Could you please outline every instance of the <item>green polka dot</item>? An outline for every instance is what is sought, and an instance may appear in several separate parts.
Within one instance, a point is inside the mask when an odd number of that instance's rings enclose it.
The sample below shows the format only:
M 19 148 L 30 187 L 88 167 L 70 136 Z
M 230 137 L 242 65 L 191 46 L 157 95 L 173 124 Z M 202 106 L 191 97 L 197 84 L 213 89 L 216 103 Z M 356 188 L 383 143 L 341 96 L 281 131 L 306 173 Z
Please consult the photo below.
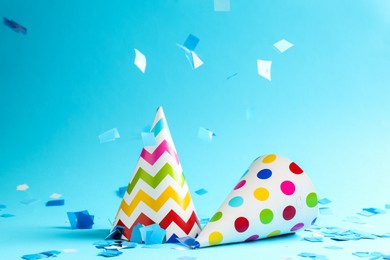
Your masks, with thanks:
M 260 213 L 260 219 L 261 223 L 265 224 L 269 224 L 273 219 L 273 215 L 274 215 L 272 211 L 273 210 L 267 209 L 263 209 Z
M 210 222 L 214 222 L 219 220 L 220 218 L 221 220 L 222 214 L 223 216 L 222 212 L 218 212 L 214 214 L 214 215 L 210 220 Z
M 311 208 L 315 207 L 318 203 L 317 194 L 314 192 L 310 193 L 309 193 L 306 198 L 306 202 L 307 206 Z
M 275 230 L 273 231 L 266 236 L 268 237 L 273 237 L 281 234 L 281 231 L 279 230 Z
M 217 245 L 221 243 L 223 239 L 223 235 L 219 232 L 215 231 L 217 232 L 212 232 L 209 236 L 209 244 L 212 245 Z

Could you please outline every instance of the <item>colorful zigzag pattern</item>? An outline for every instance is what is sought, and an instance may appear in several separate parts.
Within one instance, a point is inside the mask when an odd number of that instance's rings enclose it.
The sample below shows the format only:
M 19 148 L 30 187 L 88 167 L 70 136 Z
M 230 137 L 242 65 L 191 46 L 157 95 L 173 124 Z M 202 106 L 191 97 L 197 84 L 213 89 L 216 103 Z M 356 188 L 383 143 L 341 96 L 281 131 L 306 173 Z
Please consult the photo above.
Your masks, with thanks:
M 190 193 L 183 174 L 182 169 L 168 126 L 163 110 L 159 107 L 151 130 L 154 134 L 156 138 L 156 145 L 144 147 L 138 161 L 131 180 L 119 208 L 113 227 L 122 225 L 125 229 L 122 238 L 130 240 L 133 228 L 139 223 L 146 226 L 151 224 L 158 223 L 162 228 L 166 230 L 166 242 L 176 242 L 177 237 L 189 236 L 196 237 L 200 231 L 200 225 L 194 207 Z

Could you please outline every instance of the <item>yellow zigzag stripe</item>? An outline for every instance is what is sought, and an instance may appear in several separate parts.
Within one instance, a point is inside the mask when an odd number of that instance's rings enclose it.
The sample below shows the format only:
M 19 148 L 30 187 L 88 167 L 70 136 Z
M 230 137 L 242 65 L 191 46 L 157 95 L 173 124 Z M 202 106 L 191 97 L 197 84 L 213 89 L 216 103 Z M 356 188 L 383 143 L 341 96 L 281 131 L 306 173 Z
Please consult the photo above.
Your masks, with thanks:
M 134 198 L 129 205 L 123 199 L 120 207 L 128 217 L 130 216 L 136 208 L 141 201 L 143 202 L 157 213 L 162 207 L 170 198 L 174 200 L 183 210 L 186 210 L 191 200 L 191 196 L 189 190 L 185 197 L 181 198 L 177 192 L 170 186 L 155 200 L 146 193 L 140 189 Z

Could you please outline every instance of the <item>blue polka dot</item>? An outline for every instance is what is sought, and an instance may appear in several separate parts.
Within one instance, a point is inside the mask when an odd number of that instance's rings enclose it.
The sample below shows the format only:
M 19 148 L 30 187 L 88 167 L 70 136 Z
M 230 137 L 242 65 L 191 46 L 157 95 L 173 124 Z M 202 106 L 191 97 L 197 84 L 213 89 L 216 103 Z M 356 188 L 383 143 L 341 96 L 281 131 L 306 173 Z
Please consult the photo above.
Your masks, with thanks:
M 238 196 L 234 197 L 230 200 L 228 204 L 230 205 L 228 206 L 234 207 L 238 207 L 242 205 L 244 200 L 243 199 L 241 196 Z
M 271 178 L 272 172 L 270 169 L 263 169 L 259 171 L 257 175 L 258 178 L 261 179 L 268 179 L 270 176 Z

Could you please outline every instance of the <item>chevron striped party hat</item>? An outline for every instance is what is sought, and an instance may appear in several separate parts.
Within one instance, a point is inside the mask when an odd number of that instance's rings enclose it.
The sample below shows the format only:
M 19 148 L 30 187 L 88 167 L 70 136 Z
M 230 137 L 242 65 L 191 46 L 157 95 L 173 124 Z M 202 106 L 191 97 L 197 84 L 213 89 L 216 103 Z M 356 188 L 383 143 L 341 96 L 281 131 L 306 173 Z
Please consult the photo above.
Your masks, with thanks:
M 132 230 L 138 223 L 146 226 L 157 223 L 162 228 L 166 230 L 166 242 L 177 242 L 176 238 L 186 236 L 196 237 L 200 231 L 200 226 L 191 197 L 190 192 L 185 180 L 182 169 L 168 126 L 162 107 L 158 107 L 156 116 L 150 131 L 155 136 L 156 144 L 152 146 L 145 146 L 142 151 L 120 206 L 114 222 L 112 230 L 119 226 L 124 228 L 122 239 L 132 240 Z

